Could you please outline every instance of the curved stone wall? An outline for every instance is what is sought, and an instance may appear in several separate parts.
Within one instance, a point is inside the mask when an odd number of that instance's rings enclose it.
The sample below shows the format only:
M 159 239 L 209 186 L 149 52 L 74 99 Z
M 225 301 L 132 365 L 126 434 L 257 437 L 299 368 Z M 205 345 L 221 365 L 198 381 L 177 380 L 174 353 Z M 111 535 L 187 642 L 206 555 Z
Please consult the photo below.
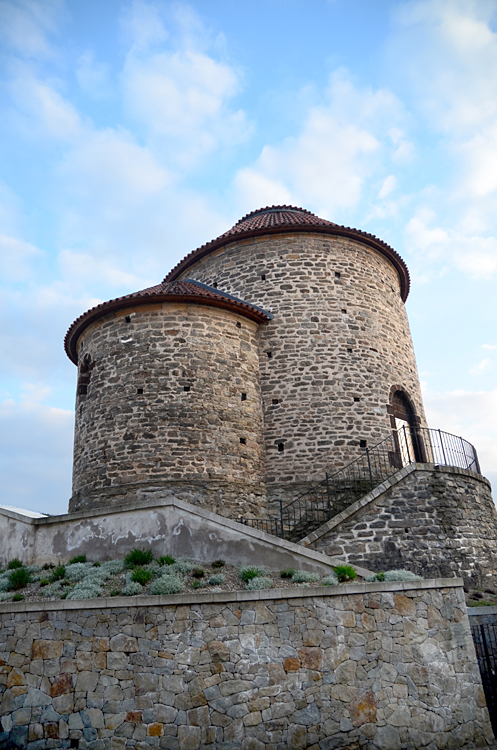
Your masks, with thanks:
M 165 491 L 223 514 L 236 516 L 249 511 L 259 514 L 264 506 L 262 418 L 258 369 L 257 324 L 230 311 L 200 305 L 166 303 L 127 309 L 106 315 L 85 330 L 78 343 L 80 373 L 76 409 L 73 485 L 73 495 L 69 507 L 70 512 L 146 498 Z
M 426 424 L 408 321 L 400 293 L 399 276 L 387 259 L 366 245 L 348 238 L 314 233 L 293 234 L 267 236 L 231 243 L 207 256 L 184 271 L 182 278 L 192 278 L 230 293 L 272 312 L 275 319 L 261 326 L 258 334 L 266 459 L 266 477 L 273 490 L 285 487 L 294 492 L 299 483 L 322 478 L 325 471 L 336 469 L 354 459 L 361 451 L 361 440 L 371 447 L 391 433 L 391 425 L 387 410 L 392 385 L 402 386 L 411 400 L 421 424 Z

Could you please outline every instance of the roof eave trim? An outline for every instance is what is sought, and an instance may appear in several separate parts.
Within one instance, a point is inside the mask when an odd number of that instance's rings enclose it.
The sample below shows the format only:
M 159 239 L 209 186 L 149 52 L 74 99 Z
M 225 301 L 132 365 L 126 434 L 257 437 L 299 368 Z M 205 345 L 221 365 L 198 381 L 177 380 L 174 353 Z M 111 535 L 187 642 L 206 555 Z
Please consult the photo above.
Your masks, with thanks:
M 189 267 L 212 252 L 228 244 L 256 236 L 279 234 L 293 234 L 302 232 L 335 235 L 348 237 L 359 241 L 375 249 L 387 258 L 395 268 L 399 276 L 402 300 L 405 302 L 408 296 L 410 287 L 410 276 L 406 265 L 399 254 L 391 247 L 372 235 L 350 228 L 333 225 L 328 226 L 324 225 L 300 225 L 296 226 L 281 226 L 265 228 L 238 233 L 227 236 L 222 236 L 200 247 L 183 258 L 164 278 L 164 282 L 173 282 Z
M 67 355 L 74 364 L 78 365 L 77 344 L 79 338 L 87 327 L 106 314 L 128 308 L 156 303 L 172 302 L 217 307 L 242 315 L 258 323 L 262 323 L 271 320 L 273 316 L 269 313 L 241 302 L 235 302 L 228 298 L 212 298 L 201 295 L 183 294 L 166 294 L 156 293 L 141 297 L 127 297 L 105 302 L 81 315 L 70 327 L 65 337 L 64 346 Z

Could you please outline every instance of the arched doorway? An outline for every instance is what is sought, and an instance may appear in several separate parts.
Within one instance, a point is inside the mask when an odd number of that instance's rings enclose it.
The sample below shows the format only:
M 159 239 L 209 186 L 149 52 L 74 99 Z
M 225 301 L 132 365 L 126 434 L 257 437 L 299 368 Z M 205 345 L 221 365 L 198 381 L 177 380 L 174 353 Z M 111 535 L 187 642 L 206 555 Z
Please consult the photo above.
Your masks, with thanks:
M 419 429 L 420 419 L 416 414 L 413 404 L 403 389 L 399 388 L 391 388 L 390 404 L 388 410 L 390 414 L 391 425 L 393 429 L 397 455 L 396 464 L 402 466 L 415 462 L 424 462 L 424 453 Z

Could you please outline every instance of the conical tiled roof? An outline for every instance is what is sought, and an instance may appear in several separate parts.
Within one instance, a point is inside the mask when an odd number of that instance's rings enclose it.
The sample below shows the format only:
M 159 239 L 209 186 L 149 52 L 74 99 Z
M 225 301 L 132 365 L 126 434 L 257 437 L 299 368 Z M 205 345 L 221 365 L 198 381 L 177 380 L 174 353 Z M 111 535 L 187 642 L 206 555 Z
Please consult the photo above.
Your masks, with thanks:
M 258 322 L 265 322 L 273 317 L 269 312 L 226 293 L 196 281 L 188 279 L 183 281 L 162 282 L 157 285 L 102 303 L 92 308 L 76 319 L 70 327 L 65 338 L 64 344 L 67 355 L 77 365 L 77 340 L 86 327 L 105 314 L 132 306 L 149 304 L 153 302 L 185 302 L 213 306 L 231 310 Z
M 186 269 L 211 252 L 234 240 L 248 238 L 260 235 L 293 232 L 316 232 L 349 237 L 368 245 L 387 257 L 399 274 L 401 289 L 401 294 L 404 302 L 408 295 L 410 283 L 409 274 L 406 264 L 395 250 L 374 235 L 353 228 L 342 226 L 321 218 L 302 208 L 283 205 L 262 208 L 248 214 L 241 219 L 229 230 L 210 242 L 191 252 L 166 275 L 164 281 L 172 281 L 178 278 Z

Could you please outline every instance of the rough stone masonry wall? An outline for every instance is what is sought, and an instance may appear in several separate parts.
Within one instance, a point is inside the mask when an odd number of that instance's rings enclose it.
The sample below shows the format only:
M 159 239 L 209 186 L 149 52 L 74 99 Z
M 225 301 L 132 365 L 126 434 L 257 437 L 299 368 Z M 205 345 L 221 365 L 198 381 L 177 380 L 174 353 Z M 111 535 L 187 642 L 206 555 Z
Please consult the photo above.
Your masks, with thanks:
M 446 580 L 411 584 L 356 585 L 342 589 L 264 593 L 268 598 L 258 601 L 258 592 L 192 598 L 189 602 L 142 606 L 131 600 L 116 602 L 58 602 L 28 606 L 25 612 L 1 604 L 0 657 L 0 748 L 38 750 L 46 748 L 73 747 L 109 750 L 160 748 L 171 750 L 301 750 L 359 750 L 417 750 L 422 747 L 472 750 L 490 745 L 493 741 L 461 587 Z
M 85 331 L 78 343 L 79 362 L 88 354 L 94 363 L 87 394 L 77 396 L 72 497 L 69 507 L 70 512 L 149 498 L 168 487 L 176 496 L 233 518 L 250 511 L 257 515 L 264 511 L 262 424 L 256 335 L 257 324 L 229 311 L 206 306 L 168 303 L 128 309 L 107 315 Z
M 263 400 L 267 482 L 273 485 L 273 494 L 285 495 L 284 486 L 289 484 L 291 500 L 294 483 L 323 478 L 325 472 L 340 467 L 360 454 L 359 444 L 362 439 L 371 447 L 392 432 L 386 410 L 391 386 L 402 386 L 411 398 L 423 426 L 425 420 L 415 360 L 406 313 L 400 294 L 399 278 L 393 266 L 379 253 L 354 240 L 326 235 L 301 233 L 263 237 L 231 243 L 186 270 L 182 275 L 218 287 L 272 312 L 276 317 L 259 329 L 261 387 Z
M 366 565 L 376 571 L 405 568 L 426 577 L 460 575 L 471 586 L 497 586 L 497 513 L 492 499 L 490 484 L 484 477 L 463 469 L 415 465 L 402 470 L 400 480 L 392 478 L 393 485 L 361 507 L 360 502 L 306 538 L 304 543 L 319 551 L 345 558 L 349 563 Z

